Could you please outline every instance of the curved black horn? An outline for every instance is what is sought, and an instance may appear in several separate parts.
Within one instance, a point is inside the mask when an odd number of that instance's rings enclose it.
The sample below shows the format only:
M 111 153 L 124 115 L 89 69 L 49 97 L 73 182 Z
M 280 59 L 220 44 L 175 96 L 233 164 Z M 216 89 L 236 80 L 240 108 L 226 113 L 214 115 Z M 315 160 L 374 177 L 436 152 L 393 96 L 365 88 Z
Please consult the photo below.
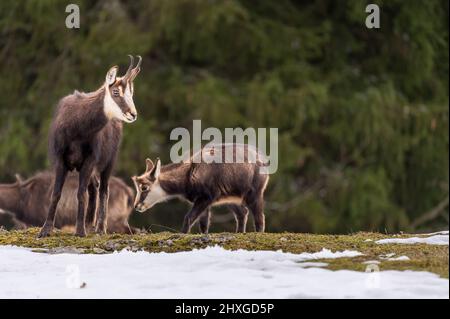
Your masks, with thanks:
M 128 55 L 128 56 L 130 59 L 130 64 L 128 69 L 125 75 L 124 74 L 124 78 L 126 78 L 130 77 L 131 73 L 133 69 L 133 67 L 134 59 L 132 55 Z
M 137 56 L 139 60 L 135 68 L 133 69 L 138 69 L 140 66 L 142 61 L 142 57 L 139 55 Z

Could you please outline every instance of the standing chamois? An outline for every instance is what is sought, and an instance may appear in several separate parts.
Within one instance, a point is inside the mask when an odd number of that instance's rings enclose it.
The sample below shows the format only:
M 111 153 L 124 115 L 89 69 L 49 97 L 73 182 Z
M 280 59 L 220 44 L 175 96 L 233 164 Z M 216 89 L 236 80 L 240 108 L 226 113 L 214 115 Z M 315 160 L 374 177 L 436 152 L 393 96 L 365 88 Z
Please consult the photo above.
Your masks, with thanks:
M 132 177 L 136 190 L 135 208 L 142 213 L 157 203 L 175 197 L 179 197 L 193 203 L 191 210 L 186 214 L 182 228 L 182 232 L 186 233 L 190 232 L 192 226 L 199 218 L 200 230 L 204 233 L 208 232 L 210 216 L 210 207 L 217 205 L 230 205 L 237 221 L 237 232 L 245 232 L 246 224 L 249 210 L 253 213 L 256 232 L 264 232 L 265 220 L 263 209 L 264 200 L 263 195 L 269 179 L 264 169 L 265 164 L 259 160 L 262 156 L 254 149 L 238 144 L 217 144 L 211 148 L 203 149 L 185 162 L 166 165 L 161 167 L 161 163 L 158 158 L 155 165 L 150 159 L 146 159 L 146 170 L 144 174 Z M 214 152 L 219 152 L 222 162 L 215 162 L 193 161 L 194 157 L 200 154 L 210 154 L 214 156 Z M 243 162 L 225 163 L 223 155 L 231 149 L 234 159 L 240 151 L 242 155 Z M 257 159 L 251 162 L 250 158 Z
M 76 224 L 76 235 L 82 237 L 86 236 L 85 217 L 88 194 L 90 199 L 88 211 L 95 210 L 97 194 L 94 175 L 98 175 L 100 178 L 98 211 L 95 230 L 98 233 L 106 233 L 106 225 L 109 190 L 109 180 L 118 151 L 122 135 L 122 122 L 131 123 L 137 119 L 137 112 L 133 100 L 133 81 L 139 72 L 142 59 L 140 55 L 138 64 L 133 68 L 133 58 L 130 54 L 130 65 L 124 77 L 117 77 L 118 67 L 114 66 L 107 72 L 104 84 L 96 92 L 86 93 L 76 92 L 61 99 L 57 107 L 49 133 L 49 155 L 54 167 L 55 180 L 47 218 L 38 236 L 42 237 L 49 236 L 54 226 L 56 209 L 59 201 L 66 177 L 68 172 L 74 170 L 79 171 L 79 183 L 77 195 L 78 203 L 78 210 Z

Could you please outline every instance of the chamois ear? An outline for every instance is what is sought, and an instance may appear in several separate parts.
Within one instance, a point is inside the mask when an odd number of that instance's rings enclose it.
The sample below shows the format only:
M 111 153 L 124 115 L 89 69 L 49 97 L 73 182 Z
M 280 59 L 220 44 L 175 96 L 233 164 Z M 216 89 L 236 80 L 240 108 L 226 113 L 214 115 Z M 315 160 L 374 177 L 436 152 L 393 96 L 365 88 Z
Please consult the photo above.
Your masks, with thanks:
M 151 159 L 147 158 L 146 161 L 146 170 L 145 172 L 147 173 L 151 171 L 154 167 L 154 164 Z
M 107 85 L 109 86 L 115 83 L 118 70 L 118 66 L 114 66 L 110 68 L 110 69 L 107 73 L 105 80 Z
M 20 174 L 16 173 L 15 175 L 16 183 L 20 184 L 23 183 L 23 179 Z
M 156 166 L 153 171 L 152 173 L 155 178 L 155 179 L 159 179 L 158 178 L 160 174 L 161 166 L 161 162 L 159 158 L 157 158 L 156 161 Z
M 132 176 L 131 178 L 135 187 L 138 188 L 137 177 L 138 176 Z

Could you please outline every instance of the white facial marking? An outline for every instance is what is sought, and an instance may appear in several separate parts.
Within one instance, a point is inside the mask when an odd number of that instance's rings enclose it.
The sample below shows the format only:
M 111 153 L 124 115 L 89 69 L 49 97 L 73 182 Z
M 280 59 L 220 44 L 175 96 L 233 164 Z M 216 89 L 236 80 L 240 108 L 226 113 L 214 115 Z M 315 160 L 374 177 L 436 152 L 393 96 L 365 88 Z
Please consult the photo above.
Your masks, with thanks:
M 104 112 L 107 118 L 111 119 L 115 118 L 123 121 L 127 121 L 122 111 L 112 97 L 109 89 L 107 83 L 105 86 L 104 107 Z
M 109 120 L 115 118 L 119 120 L 123 121 L 127 123 L 132 123 L 137 119 L 130 114 L 130 113 L 124 114 L 120 108 L 114 100 L 111 95 L 108 84 L 105 84 L 104 110 L 105 114 Z M 135 114 L 137 113 L 132 97 L 129 87 L 128 84 L 123 97 L 125 100 L 131 111 L 131 113 Z M 121 93 L 121 88 L 119 85 L 119 90 Z
M 130 84 L 128 82 L 127 85 L 125 89 L 124 96 L 125 101 L 128 106 L 133 114 L 135 114 L 137 113 L 136 108 L 134 104 L 133 97 L 133 95 L 130 88 Z
M 153 185 L 151 190 L 147 195 L 143 203 L 143 206 L 141 212 L 142 212 L 150 208 L 156 204 L 164 201 L 172 197 L 164 191 L 161 187 L 159 181 L 156 181 Z

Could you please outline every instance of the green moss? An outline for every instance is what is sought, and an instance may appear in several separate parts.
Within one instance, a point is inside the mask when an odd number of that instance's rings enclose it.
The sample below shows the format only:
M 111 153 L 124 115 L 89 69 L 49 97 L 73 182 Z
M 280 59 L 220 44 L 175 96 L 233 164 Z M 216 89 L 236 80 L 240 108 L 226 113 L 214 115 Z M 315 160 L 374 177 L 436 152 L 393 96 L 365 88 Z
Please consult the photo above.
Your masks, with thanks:
M 411 237 L 408 235 L 387 235 L 376 233 L 359 233 L 348 235 L 324 235 L 289 233 L 248 233 L 244 234 L 226 233 L 216 233 L 207 235 L 193 234 L 178 234 L 166 232 L 146 234 L 126 235 L 119 234 L 103 235 L 91 234 L 84 238 L 78 238 L 67 232 L 57 230 L 50 238 L 36 239 L 39 228 L 31 228 L 26 230 L 14 231 L 0 231 L 0 245 L 13 245 L 33 248 L 45 252 L 62 252 L 68 249 L 74 249 L 78 252 L 99 254 L 127 248 L 134 251 L 141 250 L 152 252 L 178 252 L 218 245 L 231 250 L 241 249 L 252 250 L 281 250 L 285 252 L 299 253 L 306 252 L 317 252 L 325 248 L 335 251 L 354 250 L 361 252 L 362 256 L 351 258 L 327 259 L 319 260 L 328 263 L 328 268 L 333 270 L 348 269 L 360 271 L 365 271 L 367 265 L 363 263 L 374 259 L 380 262 L 379 266 L 381 270 L 413 270 L 433 272 L 448 279 L 449 253 L 448 246 L 443 246 L 420 244 L 413 245 L 391 244 L 375 244 L 376 240 L 394 236 L 401 238 Z M 400 261 L 391 261 L 381 258 L 388 254 L 396 254 L 392 257 L 407 256 L 410 260 Z

